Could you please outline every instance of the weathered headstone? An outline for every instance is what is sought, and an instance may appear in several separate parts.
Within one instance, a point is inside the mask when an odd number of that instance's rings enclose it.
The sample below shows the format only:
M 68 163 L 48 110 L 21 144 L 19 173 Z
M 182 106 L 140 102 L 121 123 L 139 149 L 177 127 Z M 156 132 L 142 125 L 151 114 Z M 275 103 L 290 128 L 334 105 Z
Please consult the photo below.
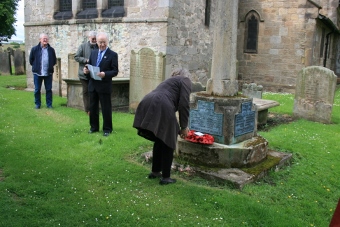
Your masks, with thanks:
M 10 60 L 10 56 L 8 51 L 1 51 L 0 54 L 0 63 L 1 61 L 0 68 L 0 73 L 3 75 L 10 75 L 11 73 L 11 67 Z
M 15 75 L 21 75 L 25 74 L 25 52 L 19 49 L 15 49 L 17 50 L 14 50 L 14 61 L 15 71 Z
M 152 49 L 148 48 L 143 48 L 137 52 L 131 50 L 130 71 L 130 83 L 129 106 L 130 112 L 134 113 L 136 110 L 139 103 L 143 97 L 154 89 L 164 80 L 165 64 L 165 55 L 162 53 L 155 53 Z
M 258 85 L 255 83 L 249 83 L 251 84 L 244 83 L 242 87 L 242 94 L 247 97 L 252 98 L 256 98 L 261 99 L 262 97 L 262 93 L 263 87 L 262 85 Z
M 68 56 L 68 79 L 77 79 L 78 77 L 78 75 L 79 63 L 75 61 L 74 57 L 75 55 L 74 53 L 70 53 Z
M 294 105 L 293 113 L 294 117 L 299 118 L 303 118 L 309 120 L 329 124 L 327 123 L 331 123 L 331 117 L 335 94 L 337 77 L 332 70 L 319 66 L 310 66 L 312 67 L 307 67 L 301 70 L 297 78 Z

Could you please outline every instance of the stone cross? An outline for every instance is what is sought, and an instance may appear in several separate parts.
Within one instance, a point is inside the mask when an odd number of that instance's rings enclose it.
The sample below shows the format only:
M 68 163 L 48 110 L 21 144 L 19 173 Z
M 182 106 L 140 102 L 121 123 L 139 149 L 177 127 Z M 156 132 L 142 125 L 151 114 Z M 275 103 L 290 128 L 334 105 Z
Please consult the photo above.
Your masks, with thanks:
M 236 80 L 237 68 L 237 61 L 236 57 L 237 53 L 237 32 L 238 10 L 238 0 L 222 0 L 216 1 L 216 8 L 213 44 L 213 51 L 211 73 L 211 79 L 208 80 L 207 85 L 207 93 L 211 95 L 222 96 L 233 96 L 237 95 L 238 89 L 238 81 Z

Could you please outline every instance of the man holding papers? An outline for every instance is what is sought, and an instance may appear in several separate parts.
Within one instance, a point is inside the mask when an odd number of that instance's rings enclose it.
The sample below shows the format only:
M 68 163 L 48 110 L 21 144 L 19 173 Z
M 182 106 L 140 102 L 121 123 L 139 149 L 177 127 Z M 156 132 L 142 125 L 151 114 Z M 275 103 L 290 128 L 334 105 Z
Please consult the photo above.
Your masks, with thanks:
M 86 74 L 89 79 L 90 110 L 90 115 L 89 113 L 91 127 L 89 133 L 94 133 L 99 131 L 99 101 L 101 106 L 103 121 L 103 135 L 107 136 L 111 133 L 113 129 L 112 124 L 112 106 L 111 102 L 112 82 L 112 77 L 117 76 L 118 72 L 118 54 L 108 48 L 108 34 L 101 32 L 98 33 L 96 38 L 99 49 L 97 50 L 93 50 L 91 53 L 88 64 L 84 68 L 84 74 Z

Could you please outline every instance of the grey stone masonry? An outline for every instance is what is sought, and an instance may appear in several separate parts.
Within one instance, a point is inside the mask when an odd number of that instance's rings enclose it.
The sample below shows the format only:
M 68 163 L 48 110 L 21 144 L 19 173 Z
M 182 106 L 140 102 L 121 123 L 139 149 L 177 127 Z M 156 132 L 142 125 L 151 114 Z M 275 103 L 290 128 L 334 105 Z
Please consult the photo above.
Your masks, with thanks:
M 262 85 L 258 85 L 254 83 L 250 83 L 250 84 L 245 83 L 242 87 L 242 94 L 247 97 L 252 98 L 256 98 L 261 99 L 262 97 L 262 93 L 263 87 Z

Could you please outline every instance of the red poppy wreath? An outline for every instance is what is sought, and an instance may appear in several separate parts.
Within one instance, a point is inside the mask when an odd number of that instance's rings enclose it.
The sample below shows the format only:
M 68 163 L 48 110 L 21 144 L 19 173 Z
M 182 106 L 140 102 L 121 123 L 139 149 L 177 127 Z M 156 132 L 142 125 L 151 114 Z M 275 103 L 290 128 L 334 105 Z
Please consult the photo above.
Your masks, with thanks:
M 195 130 L 190 130 L 188 133 L 186 138 L 184 139 L 186 140 L 195 143 L 197 143 L 209 145 L 213 144 L 214 140 L 213 136 L 212 136 L 208 134 L 204 134 L 199 132 L 193 131 Z

